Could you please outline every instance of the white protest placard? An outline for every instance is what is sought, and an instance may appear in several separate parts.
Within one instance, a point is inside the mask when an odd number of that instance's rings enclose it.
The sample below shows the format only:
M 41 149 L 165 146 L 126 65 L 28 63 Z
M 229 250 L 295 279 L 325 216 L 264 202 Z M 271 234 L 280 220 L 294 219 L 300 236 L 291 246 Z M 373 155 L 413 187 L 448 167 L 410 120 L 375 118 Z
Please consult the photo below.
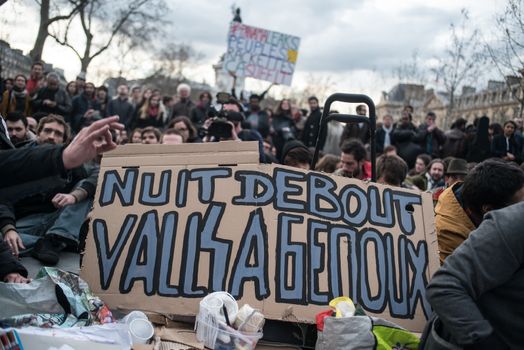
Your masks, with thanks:
M 224 69 L 229 72 L 234 72 L 237 76 L 250 77 L 257 79 L 264 80 L 283 85 L 291 85 L 292 78 L 297 60 L 300 41 L 299 37 L 250 26 L 237 22 L 232 22 L 230 28 L 228 36 L 228 47 L 224 62 Z

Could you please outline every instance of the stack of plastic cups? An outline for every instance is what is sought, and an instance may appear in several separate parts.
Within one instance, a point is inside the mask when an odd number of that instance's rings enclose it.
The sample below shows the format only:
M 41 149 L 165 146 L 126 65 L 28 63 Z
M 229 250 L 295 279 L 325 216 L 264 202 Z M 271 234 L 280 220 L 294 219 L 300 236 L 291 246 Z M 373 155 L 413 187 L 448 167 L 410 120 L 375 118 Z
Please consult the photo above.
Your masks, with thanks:
M 222 319 L 221 311 L 223 307 L 223 301 L 218 298 L 205 298 L 200 303 L 199 313 L 197 318 L 196 331 L 197 339 L 205 344 L 205 346 L 213 349 L 214 347 L 218 332 L 218 323 L 220 319 Z
M 123 320 L 126 324 L 128 326 L 132 341 L 133 344 L 146 344 L 153 335 L 154 333 L 154 329 L 152 324 L 148 319 L 146 314 L 140 311 L 133 311 L 126 316 L 125 316 Z

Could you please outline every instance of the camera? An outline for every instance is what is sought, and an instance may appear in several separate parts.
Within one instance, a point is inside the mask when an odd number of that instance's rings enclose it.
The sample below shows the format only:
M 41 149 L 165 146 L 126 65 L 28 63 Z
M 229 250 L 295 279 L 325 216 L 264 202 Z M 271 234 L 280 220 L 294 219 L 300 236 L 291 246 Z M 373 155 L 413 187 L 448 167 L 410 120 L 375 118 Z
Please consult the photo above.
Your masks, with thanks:
M 232 126 L 225 117 L 214 117 L 212 122 L 207 130 L 207 135 L 211 136 L 219 140 L 222 139 L 228 139 L 232 138 Z
M 219 111 L 215 108 L 210 108 L 208 112 L 208 117 L 213 119 L 207 130 L 203 129 L 199 130 L 199 133 L 202 137 L 207 135 L 208 136 L 213 137 L 217 140 L 224 139 L 228 139 L 232 138 L 233 127 L 231 123 L 239 122 L 243 121 L 244 118 L 242 114 L 234 111 L 224 110 L 224 104 L 238 104 L 235 98 L 226 92 L 219 92 L 216 96 L 217 103 L 223 106 Z
M 277 131 L 278 136 L 281 137 L 284 142 L 287 142 L 295 139 L 295 136 L 293 132 L 290 127 L 284 127 Z

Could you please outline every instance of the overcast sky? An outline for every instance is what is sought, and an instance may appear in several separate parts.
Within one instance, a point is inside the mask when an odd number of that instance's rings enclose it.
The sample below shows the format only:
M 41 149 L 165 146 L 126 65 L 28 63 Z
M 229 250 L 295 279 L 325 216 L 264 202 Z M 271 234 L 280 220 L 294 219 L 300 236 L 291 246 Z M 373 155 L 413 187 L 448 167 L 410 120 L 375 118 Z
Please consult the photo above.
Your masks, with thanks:
M 333 90 L 371 94 L 378 104 L 380 91 L 389 89 L 394 82 L 390 77 L 392 70 L 402 62 L 408 62 L 415 50 L 424 63 L 443 53 L 449 33 L 450 24 L 459 22 L 461 9 L 468 9 L 473 25 L 485 30 L 493 23 L 495 14 L 503 9 L 504 1 L 488 0 L 405 0 L 401 1 L 379 0 L 271 0 L 259 1 L 237 0 L 236 5 L 242 7 L 242 20 L 245 24 L 299 36 L 301 41 L 293 86 L 299 88 L 304 86 L 310 73 L 320 80 L 330 77 L 333 82 Z M 211 66 L 226 49 L 226 39 L 229 23 L 232 17 L 230 7 L 233 2 L 205 0 L 166 0 L 171 8 L 168 18 L 172 26 L 172 34 L 175 40 L 190 44 L 204 56 L 197 65 L 185 73 L 195 80 L 214 83 L 214 74 Z M 11 0 L 0 8 L 0 36 L 7 37 L 12 46 L 28 52 L 32 46 L 37 32 L 38 23 L 34 0 Z M 48 38 L 43 59 L 65 69 L 67 79 L 73 79 L 79 71 L 80 65 L 76 57 L 67 49 L 59 47 Z M 107 57 L 102 56 L 93 62 L 92 71 L 101 72 L 108 61 Z M 253 89 L 264 89 L 268 83 L 250 81 L 247 86 Z M 92 74 L 88 78 L 100 83 L 102 79 Z M 284 96 L 290 89 L 282 88 L 276 90 Z

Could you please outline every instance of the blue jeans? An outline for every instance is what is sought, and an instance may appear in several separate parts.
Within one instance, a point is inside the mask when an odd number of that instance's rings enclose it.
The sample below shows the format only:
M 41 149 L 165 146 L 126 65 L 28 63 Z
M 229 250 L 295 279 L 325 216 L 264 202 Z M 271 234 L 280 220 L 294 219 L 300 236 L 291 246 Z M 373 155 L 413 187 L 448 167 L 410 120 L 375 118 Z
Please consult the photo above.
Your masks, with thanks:
M 87 199 L 75 204 L 69 205 L 52 213 L 42 213 L 32 214 L 16 221 L 16 226 L 17 230 L 27 250 L 31 250 L 39 239 L 47 234 L 51 234 L 63 237 L 69 241 L 78 244 L 81 227 L 87 216 L 92 206 L 92 199 Z

